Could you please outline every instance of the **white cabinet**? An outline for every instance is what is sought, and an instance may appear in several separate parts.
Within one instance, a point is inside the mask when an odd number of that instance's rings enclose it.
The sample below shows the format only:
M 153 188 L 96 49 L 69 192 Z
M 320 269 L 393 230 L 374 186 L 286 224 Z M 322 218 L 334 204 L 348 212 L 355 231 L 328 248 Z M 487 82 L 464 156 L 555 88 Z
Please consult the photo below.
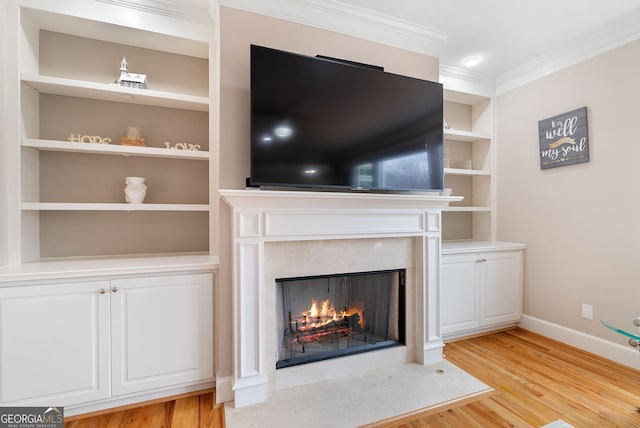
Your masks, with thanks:
M 477 265 L 479 272 L 480 302 L 480 326 L 496 325 L 520 320 L 522 313 L 522 251 L 512 251 L 510 252 L 481 253 Z
M 92 281 L 64 284 L 0 288 L 0 344 L 1 360 L 0 369 L 1 391 L 0 404 L 5 405 L 60 405 L 65 406 L 76 403 L 109 398 L 109 281 Z
M 88 403 L 103 403 L 102 408 L 109 407 L 110 401 L 124 395 L 135 403 L 135 395 L 167 390 L 172 387 L 185 387 L 213 382 L 213 287 L 211 273 L 170 275 L 43 285 L 28 285 L 0 288 L 0 309 L 1 405 L 44 405 L 59 404 L 73 408 Z
M 114 395 L 145 390 L 172 385 L 213 379 L 213 304 L 211 274 L 111 280 L 111 320 L 113 360 L 112 365 L 112 386 Z
M 477 241 L 466 250 L 443 247 L 441 267 L 440 302 L 441 332 L 444 337 L 461 336 L 511 325 L 520 320 L 522 313 L 522 289 L 523 283 L 522 262 L 522 245 L 496 242 L 484 243 L 484 249 Z
M 476 255 L 453 255 L 449 256 L 443 255 L 441 259 L 441 286 L 440 299 L 441 331 L 443 335 L 454 332 L 468 330 L 479 327 L 479 296 L 477 260 Z

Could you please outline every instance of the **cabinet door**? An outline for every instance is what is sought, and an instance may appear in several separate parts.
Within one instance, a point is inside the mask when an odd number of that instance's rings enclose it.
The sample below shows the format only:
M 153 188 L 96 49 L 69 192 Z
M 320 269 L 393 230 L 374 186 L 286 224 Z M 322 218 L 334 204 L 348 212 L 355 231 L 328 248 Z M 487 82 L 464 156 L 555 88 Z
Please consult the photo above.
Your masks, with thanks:
M 477 257 L 473 255 L 443 255 L 441 265 L 440 308 L 441 334 L 449 334 L 479 327 L 478 298 L 477 275 Z
M 213 298 L 211 273 L 116 280 L 111 281 L 113 370 L 112 375 L 112 390 L 115 395 L 187 383 L 213 380 Z
M 481 263 L 481 324 L 485 325 L 516 321 L 521 318 L 522 310 L 522 253 L 517 251 L 497 253 L 487 253 L 482 255 L 483 263 Z
M 0 288 L 0 346 L 2 362 L 0 366 L 1 392 L 0 403 L 4 405 L 37 405 L 44 406 L 57 405 L 65 406 L 109 397 L 109 293 L 109 281 L 97 281 L 80 283 Z

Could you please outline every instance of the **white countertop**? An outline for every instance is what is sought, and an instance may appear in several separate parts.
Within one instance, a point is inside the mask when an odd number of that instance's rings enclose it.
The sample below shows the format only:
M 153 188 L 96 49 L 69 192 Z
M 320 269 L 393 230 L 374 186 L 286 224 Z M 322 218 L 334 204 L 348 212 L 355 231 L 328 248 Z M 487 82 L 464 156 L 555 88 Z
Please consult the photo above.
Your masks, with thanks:
M 457 254 L 473 252 L 505 251 L 512 250 L 521 250 L 526 248 L 526 244 L 500 241 L 481 241 L 462 240 L 458 241 L 442 241 L 442 254 Z
M 9 286 L 16 282 L 66 279 L 84 277 L 142 274 L 150 274 L 174 272 L 181 272 L 218 269 L 219 263 L 218 257 L 203 253 L 189 253 L 185 254 L 137 255 L 129 256 L 66 258 L 44 259 L 17 265 L 4 266 L 0 268 L 0 286 Z

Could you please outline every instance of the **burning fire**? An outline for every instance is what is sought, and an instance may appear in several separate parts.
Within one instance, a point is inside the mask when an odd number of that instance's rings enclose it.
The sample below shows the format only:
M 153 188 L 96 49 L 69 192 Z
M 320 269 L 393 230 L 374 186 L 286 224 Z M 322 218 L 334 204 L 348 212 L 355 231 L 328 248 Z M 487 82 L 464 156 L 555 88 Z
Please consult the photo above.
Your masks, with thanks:
M 315 328 L 323 326 L 335 321 L 340 321 L 357 313 L 359 316 L 359 320 L 358 324 L 362 327 L 364 327 L 364 319 L 362 307 L 357 307 L 343 308 L 341 311 L 337 312 L 329 299 L 324 300 L 319 306 L 317 300 L 313 299 L 310 306 L 307 310 L 302 312 L 302 318 L 296 321 L 301 322 L 306 328 Z

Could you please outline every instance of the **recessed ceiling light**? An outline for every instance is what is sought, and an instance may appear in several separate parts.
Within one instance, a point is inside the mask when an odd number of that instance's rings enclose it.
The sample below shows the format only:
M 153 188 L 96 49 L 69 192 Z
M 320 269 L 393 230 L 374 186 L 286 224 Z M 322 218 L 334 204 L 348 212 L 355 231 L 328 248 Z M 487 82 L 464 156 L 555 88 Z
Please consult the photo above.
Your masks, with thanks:
M 469 57 L 464 60 L 463 63 L 466 67 L 473 67 L 477 65 L 480 61 L 480 59 L 476 57 Z

